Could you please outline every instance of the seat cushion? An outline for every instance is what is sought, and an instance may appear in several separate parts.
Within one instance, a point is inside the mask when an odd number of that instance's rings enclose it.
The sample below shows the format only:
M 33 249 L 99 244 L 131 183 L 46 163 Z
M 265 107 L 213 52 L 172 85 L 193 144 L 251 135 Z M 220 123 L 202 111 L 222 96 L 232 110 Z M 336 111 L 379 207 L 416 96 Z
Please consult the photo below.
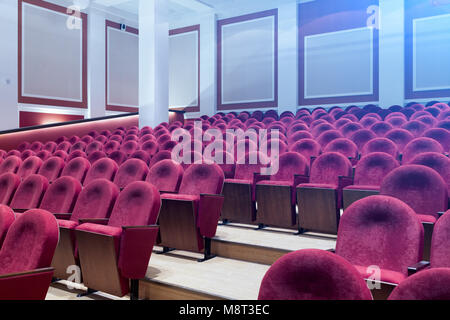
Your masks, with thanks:
M 396 284 L 398 284 L 405 279 L 406 279 L 406 275 L 402 274 L 402 273 L 386 269 L 380 269 L 380 281 Z M 355 265 L 355 266 L 358 271 L 363 277 L 364 279 L 368 279 L 370 276 L 372 280 L 373 278 L 373 274 L 368 272 L 367 268 L 369 267 L 365 266 L 361 266 Z
M 101 234 L 116 237 L 114 238 L 118 238 L 121 236 L 122 232 L 122 228 L 102 225 L 91 223 L 85 223 L 75 228 L 77 229 L 76 230 L 84 231 L 88 232 Z
M 311 188 L 328 189 L 337 189 L 337 186 L 332 184 L 322 184 L 308 183 L 304 183 L 306 184 L 301 184 L 296 187 L 301 188 Z
M 276 186 L 293 186 L 293 183 L 290 181 L 276 181 L 268 180 L 265 180 L 258 182 L 257 185 L 261 185 Z
M 417 214 L 417 215 L 421 222 L 435 223 L 437 221 L 436 217 L 435 217 L 431 215 L 421 214 Z
M 161 195 L 161 199 L 172 200 L 176 200 L 191 201 L 198 202 L 200 198 L 200 196 L 199 195 L 195 195 L 177 194 L 170 194 L 166 193 Z
M 344 190 L 360 190 L 375 191 L 379 191 L 380 189 L 380 187 L 379 186 L 367 185 L 353 185 L 345 187 Z
M 79 225 L 77 222 L 69 220 L 65 220 L 59 219 L 57 220 L 59 227 L 60 227 L 73 230 L 74 229 Z
M 254 183 L 250 180 L 238 179 L 225 179 L 225 183 L 229 183 L 242 184 L 251 184 Z

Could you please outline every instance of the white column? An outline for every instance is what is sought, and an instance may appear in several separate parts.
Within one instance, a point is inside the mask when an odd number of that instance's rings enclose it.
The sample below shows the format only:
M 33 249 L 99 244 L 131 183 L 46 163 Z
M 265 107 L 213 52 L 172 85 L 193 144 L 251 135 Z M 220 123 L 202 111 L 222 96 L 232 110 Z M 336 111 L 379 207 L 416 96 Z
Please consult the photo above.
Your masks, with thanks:
M 380 27 L 379 68 L 379 103 L 382 108 L 387 108 L 393 105 L 403 105 L 404 101 L 404 34 L 404 0 L 380 0 Z
M 106 107 L 105 94 L 105 18 L 104 14 L 94 9 L 90 9 L 88 13 L 88 103 L 89 117 L 92 118 L 105 116 L 105 108 Z
M 168 73 L 169 27 L 167 19 L 167 0 L 139 0 L 139 30 L 140 34 L 139 41 L 139 81 L 140 127 L 149 126 L 154 127 L 163 122 L 167 122 L 169 117 L 168 112 L 169 98 L 168 85 L 169 87 Z
M 0 18 L 2 22 L 2 27 L 0 30 L 0 39 L 2 39 L 0 54 L 0 103 L 1 107 L 0 130 L 13 129 L 19 127 L 18 106 L 18 91 L 17 56 L 18 42 L 17 44 L 18 22 L 18 10 L 17 1 L 0 1 Z
M 278 8 L 278 110 L 279 114 L 285 111 L 291 111 L 295 113 L 298 103 L 298 67 L 297 24 L 297 3 L 295 2 L 289 4 L 283 5 Z

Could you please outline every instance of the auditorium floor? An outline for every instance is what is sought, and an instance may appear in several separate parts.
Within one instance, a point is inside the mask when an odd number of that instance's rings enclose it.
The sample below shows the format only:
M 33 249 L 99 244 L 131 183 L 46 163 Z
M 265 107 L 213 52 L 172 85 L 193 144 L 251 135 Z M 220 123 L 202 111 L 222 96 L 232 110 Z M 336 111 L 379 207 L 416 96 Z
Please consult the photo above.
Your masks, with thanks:
M 255 226 L 241 225 L 218 226 L 217 236 L 213 240 L 213 250 L 217 250 L 218 257 L 199 264 L 196 259 L 203 257 L 201 254 L 182 251 L 175 251 L 165 254 L 156 254 L 162 248 L 156 247 L 150 261 L 146 279 L 141 281 L 141 298 L 148 299 L 216 299 L 253 300 L 257 299 L 260 283 L 271 263 L 281 256 L 288 252 L 303 249 L 311 248 L 327 250 L 335 248 L 335 236 L 321 236 L 309 234 L 300 236 L 294 234 L 296 230 L 285 230 L 275 229 L 255 230 Z M 78 289 L 68 290 L 65 282 L 52 284 L 47 296 L 47 300 L 109 300 L 118 298 L 102 293 L 98 293 L 82 298 L 77 297 L 77 293 L 83 293 L 85 289 L 82 285 Z M 258 260 L 258 256 L 265 256 L 263 260 Z

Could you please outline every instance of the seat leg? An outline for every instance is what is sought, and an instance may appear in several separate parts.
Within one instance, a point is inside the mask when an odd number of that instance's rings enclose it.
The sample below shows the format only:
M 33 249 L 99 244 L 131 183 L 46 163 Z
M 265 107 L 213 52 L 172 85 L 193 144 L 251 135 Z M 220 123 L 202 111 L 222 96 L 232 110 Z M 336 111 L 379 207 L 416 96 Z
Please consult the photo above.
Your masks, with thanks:
M 164 247 L 163 246 L 163 250 L 161 252 L 157 252 L 157 254 L 165 254 L 171 252 L 175 250 L 174 248 Z
M 217 256 L 211 254 L 211 239 L 209 238 L 205 238 L 204 259 L 199 259 L 198 262 L 204 262 L 212 259 Z
M 229 220 L 227 219 L 223 219 L 222 221 L 222 225 L 228 225 L 229 224 Z
M 266 225 L 262 224 L 258 224 L 258 228 L 257 226 L 256 230 L 262 230 L 266 228 Z
M 60 281 L 61 279 L 54 277 L 53 277 L 51 281 L 51 283 L 55 283 Z
M 299 236 L 302 235 L 307 232 L 307 230 L 300 227 L 298 228 L 298 232 L 293 235 L 295 235 Z
M 139 300 L 139 280 L 135 279 L 131 279 L 130 282 L 130 300 L 137 301 L 135 300 Z
M 99 291 L 92 289 L 88 288 L 88 290 L 84 293 L 78 294 L 77 297 L 79 298 L 88 296 L 97 292 Z

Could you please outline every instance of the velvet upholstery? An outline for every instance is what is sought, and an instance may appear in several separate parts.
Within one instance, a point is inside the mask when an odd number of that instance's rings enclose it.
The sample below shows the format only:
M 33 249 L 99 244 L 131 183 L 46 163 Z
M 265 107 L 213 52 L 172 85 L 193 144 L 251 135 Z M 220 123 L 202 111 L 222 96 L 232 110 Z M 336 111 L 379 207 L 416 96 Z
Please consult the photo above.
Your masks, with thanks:
M 128 141 L 121 145 L 120 151 L 124 152 L 127 156 L 131 155 L 139 149 L 139 144 L 135 141 Z
M 332 141 L 325 147 L 324 152 L 335 152 L 340 153 L 349 158 L 357 158 L 358 156 L 358 148 L 356 144 L 352 141 L 350 139 L 344 138 L 340 138 L 333 141 Z
M 402 126 L 402 129 L 404 129 L 408 131 L 415 137 L 420 137 L 429 127 L 425 124 L 422 122 L 415 120 L 411 121 L 410 121 Z
M 32 143 L 29 147 L 30 150 L 36 153 L 37 153 L 42 150 L 43 146 L 42 142 L 38 141 L 36 141 Z
M 102 143 L 98 141 L 92 141 L 88 146 L 87 144 L 86 149 L 85 151 L 87 156 L 89 156 L 93 153 L 97 151 L 102 151 L 103 149 L 103 143 Z
M 0 165 L 0 174 L 7 173 L 7 172 L 16 173 L 22 163 L 22 159 L 16 156 L 8 156 Z
M 450 300 L 450 268 L 433 268 L 433 269 L 422 271 L 412 276 L 400 283 L 389 296 L 389 300 L 404 300 L 415 301 L 424 300 L 428 301 L 435 300 Z
M 94 151 L 87 157 L 88 161 L 92 164 L 91 165 L 93 164 L 99 160 L 107 157 L 106 153 L 105 153 L 102 151 Z
M 73 209 L 79 194 L 81 191 L 82 187 L 79 181 L 72 177 L 66 176 L 58 179 L 53 182 L 48 188 L 43 198 L 39 208 L 48 211 L 52 213 L 71 213 Z
M 431 268 L 450 268 L 450 248 L 449 244 L 450 238 L 450 212 L 448 212 L 438 219 L 434 226 L 432 238 L 431 248 L 430 263 Z
M 307 249 L 290 253 L 285 255 L 274 263 L 264 276 L 260 288 L 258 300 L 373 300 L 370 291 L 365 283 L 353 266 L 344 259 L 330 252 L 313 249 Z
M 38 208 L 45 193 L 49 185 L 48 181 L 45 177 L 38 175 L 34 174 L 29 176 L 24 180 L 20 184 L 15 193 L 11 202 L 10 207 L 14 209 L 31 209 Z
M 83 151 L 83 153 L 86 149 L 86 143 L 82 141 L 78 141 L 77 143 L 73 144 L 71 148 L 70 149 L 70 153 L 71 153 L 75 151 Z
M 341 133 L 346 137 L 349 138 L 351 137 L 353 133 L 357 132 L 359 130 L 363 129 L 362 125 L 361 125 L 358 123 L 351 122 L 351 123 L 346 124 L 340 128 Z
M 346 157 L 339 153 L 333 152 L 328 152 L 330 153 L 325 153 L 318 157 L 313 163 L 311 167 L 310 180 L 310 184 L 327 184 L 335 186 L 337 188 L 338 184 L 338 180 L 339 176 L 352 176 L 352 166 L 350 162 Z
M 183 169 L 181 165 L 175 162 L 170 159 L 166 159 L 159 162 L 152 167 L 149 171 L 147 176 L 146 181 L 154 185 L 159 191 L 168 192 L 178 192 L 181 182 L 183 175 Z
M 378 152 L 374 152 L 362 157 L 358 163 L 356 167 L 354 181 L 354 186 L 348 187 L 351 189 L 364 189 L 364 186 L 371 186 L 380 187 L 381 183 L 388 173 L 395 169 L 399 167 L 399 164 L 393 157 L 386 153 Z
M 51 153 L 53 153 L 55 150 L 57 146 L 56 142 L 50 141 L 46 143 L 45 144 L 42 149 L 43 150 L 47 151 Z
M 184 173 L 182 181 L 179 189 L 179 193 L 188 195 L 211 194 L 221 194 L 223 186 L 224 180 L 224 175 L 222 171 L 218 165 L 214 164 L 194 164 L 187 169 Z
M 321 151 L 321 147 L 319 143 L 312 139 L 301 139 L 293 144 L 288 151 L 300 153 L 302 155 L 307 159 L 311 159 L 311 157 L 315 157 L 319 156 Z
M 390 155 L 395 159 L 397 159 L 399 154 L 397 146 L 393 141 L 386 138 L 376 138 L 371 140 L 363 147 L 361 154 L 363 155 L 363 156 L 371 153 L 378 152 L 383 152 Z
M 388 173 L 383 181 L 380 190 L 381 194 L 391 196 L 401 200 L 408 205 L 419 215 L 427 216 L 433 220 L 430 221 L 436 220 L 439 212 L 445 212 L 448 207 L 448 200 L 447 185 L 439 174 L 431 168 L 419 165 L 404 165 Z
M 42 164 L 42 160 L 36 156 L 32 156 L 23 161 L 17 172 L 17 174 L 22 180 L 32 174 L 36 174 Z
M 77 150 L 70 153 L 65 161 L 68 162 L 69 162 L 74 159 L 79 158 L 87 158 L 86 154 L 83 152 L 85 151 Z
M 150 168 L 160 161 L 168 159 L 172 159 L 172 153 L 169 151 L 160 151 L 153 156 L 150 162 L 149 167 Z
M 376 138 L 376 135 L 371 131 L 367 129 L 362 129 L 353 133 L 350 137 L 350 138 L 357 146 L 359 150 L 362 150 L 366 143 L 367 143 L 371 140 Z
M 429 138 L 421 137 L 422 138 L 417 138 L 408 143 L 405 147 L 402 160 L 405 164 L 410 162 L 416 156 L 421 153 L 430 152 L 443 153 L 444 151 L 440 143 L 433 139 Z
M 0 250 L 2 246 L 8 230 L 12 224 L 15 220 L 15 214 L 13 210 L 9 207 L 5 205 L 1 204 L 0 207 Z
M 36 157 L 40 158 L 43 162 L 44 161 L 51 157 L 52 156 L 52 152 L 51 154 L 50 152 L 45 150 L 43 150 L 39 151 L 36 155 Z
M 128 158 L 127 154 L 119 150 L 112 152 L 109 156 L 109 158 L 113 160 L 120 166 L 125 162 Z
M 329 130 L 325 132 L 323 132 L 318 138 L 317 136 L 316 141 L 320 144 L 323 149 L 332 141 L 343 137 L 341 133 L 339 131 L 335 130 Z
M 36 153 L 28 149 L 26 150 L 24 150 L 21 154 L 21 158 L 23 161 L 29 158 L 30 157 L 35 156 L 36 154 Z
M 386 122 L 393 126 L 395 128 L 400 128 L 407 123 L 407 120 L 405 118 L 397 117 L 394 117 L 387 119 Z
M 5 205 L 9 205 L 11 201 L 13 196 L 17 189 L 21 181 L 21 180 L 16 174 L 9 172 L 0 175 L 0 204 Z
M 66 164 L 61 174 L 61 176 L 69 176 L 73 177 L 82 183 L 83 183 L 86 175 L 91 166 L 89 161 L 87 159 L 79 157 L 72 160 Z
M 108 155 L 115 151 L 118 151 L 120 147 L 120 143 L 117 141 L 111 140 L 105 144 L 103 148 L 103 151 Z
M 440 128 L 432 128 L 434 129 L 430 129 L 425 132 L 424 131 L 423 137 L 427 137 L 435 140 L 441 144 L 443 148 L 444 151 L 446 152 L 450 151 L 450 132 L 444 129 Z
M 444 181 L 447 183 L 449 194 L 450 196 L 450 159 L 444 155 L 439 153 L 431 152 L 423 153 L 416 156 L 410 163 L 411 164 L 420 165 L 429 167 L 433 169 L 440 174 Z
M 68 157 L 69 156 L 65 151 L 59 150 L 60 151 L 56 151 L 53 155 L 54 157 L 58 157 L 62 159 L 63 161 L 67 161 L 66 160 Z
M 65 163 L 63 159 L 59 157 L 52 157 L 48 159 L 41 165 L 41 166 L 38 172 L 38 174 L 43 176 L 47 178 L 50 183 L 57 179 L 61 173 L 65 165 Z
M 398 128 L 392 130 L 387 133 L 385 137 L 390 140 L 394 142 L 397 146 L 399 152 L 403 152 L 403 150 L 408 143 L 414 139 L 414 137 L 409 131 L 402 129 Z
M 386 134 L 386 133 L 395 128 L 392 125 L 386 122 L 375 122 L 370 128 L 370 129 L 376 136 L 380 137 L 384 137 Z
M 129 159 L 119 167 L 119 168 L 114 179 L 114 183 L 120 188 L 124 188 L 129 184 L 135 181 L 144 181 L 148 173 L 148 168 L 145 162 L 139 159 Z
M 408 276 L 408 268 L 421 260 L 422 254 L 424 231 L 423 227 L 412 208 L 398 199 L 386 196 L 371 196 L 355 202 L 345 211 L 341 218 L 336 245 L 336 254 L 344 258 L 355 266 L 364 278 L 368 278 L 371 274 L 369 266 L 378 266 L 381 272 L 379 280 L 398 284 Z
M 7 274 L 16 273 L 50 267 L 51 262 L 58 242 L 59 236 L 57 221 L 54 216 L 45 210 L 38 209 L 34 209 L 28 211 L 16 219 L 10 227 L 0 251 L 0 274 L 4 275 Z

